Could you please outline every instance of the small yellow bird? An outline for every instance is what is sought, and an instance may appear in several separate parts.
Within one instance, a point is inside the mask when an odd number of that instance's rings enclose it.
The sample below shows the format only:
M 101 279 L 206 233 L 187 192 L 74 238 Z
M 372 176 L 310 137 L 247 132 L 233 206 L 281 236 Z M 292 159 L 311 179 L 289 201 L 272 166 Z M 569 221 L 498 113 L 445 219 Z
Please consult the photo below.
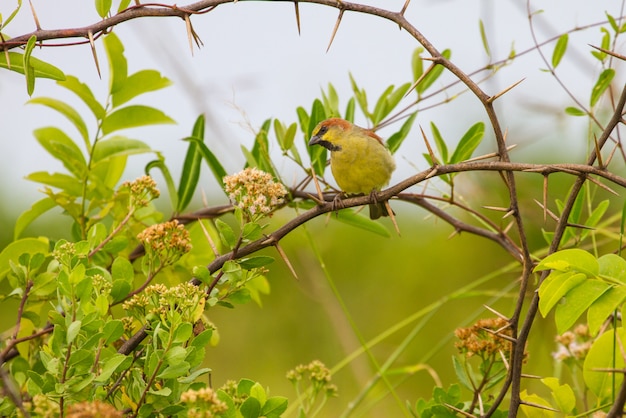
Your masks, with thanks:
M 331 170 L 336 181 L 341 190 L 347 194 L 369 194 L 380 189 L 388 184 L 392 173 L 395 169 L 395 163 L 391 154 L 380 137 L 370 130 L 359 127 L 345 120 L 338 118 L 332 118 L 321 122 L 313 131 L 309 145 L 321 145 L 330 151 Z M 384 202 L 376 204 L 370 204 L 370 218 L 375 219 L 389 215 Z

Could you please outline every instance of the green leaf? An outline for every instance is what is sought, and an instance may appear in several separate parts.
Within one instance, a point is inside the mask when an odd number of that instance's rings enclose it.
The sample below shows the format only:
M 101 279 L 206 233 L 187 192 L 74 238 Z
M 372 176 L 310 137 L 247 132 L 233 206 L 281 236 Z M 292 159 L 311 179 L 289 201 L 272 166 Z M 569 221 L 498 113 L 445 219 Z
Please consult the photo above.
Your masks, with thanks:
M 624 368 L 624 358 L 616 341 L 626 341 L 626 333 L 624 328 L 618 328 L 610 332 L 606 332 L 601 335 L 593 343 L 585 359 L 583 367 L 583 377 L 586 385 L 597 398 L 599 404 L 612 400 L 614 395 L 618 391 L 623 379 L 623 373 L 612 373 L 604 370 L 613 369 L 619 370 Z
M 444 68 L 442 65 L 436 65 L 422 80 L 420 84 L 416 88 L 416 89 L 420 95 L 432 85 L 440 76 L 443 72 Z M 446 49 L 442 52 L 442 56 L 447 59 L 450 59 L 451 55 L 451 51 L 448 49 Z
M 623 258 L 615 254 L 607 254 L 602 256 L 598 259 L 599 267 L 599 275 L 604 278 L 606 278 L 612 282 L 626 284 L 626 260 Z
M 249 397 L 242 403 L 239 409 L 240 413 L 242 414 L 243 418 L 256 418 L 260 417 L 261 405 L 259 401 L 255 398 Z
M 148 92 L 162 89 L 171 85 L 172 82 L 155 70 L 143 70 L 129 76 L 124 83 L 112 96 L 112 101 L 113 107 L 117 107 L 140 95 Z
M 261 416 L 268 418 L 277 418 L 281 416 L 286 410 L 288 406 L 288 398 L 280 396 L 275 396 L 267 399 L 267 401 L 263 405 L 261 412 Z
M 313 146 L 311 147 L 307 146 L 312 165 L 314 170 L 317 175 L 322 176 L 326 168 L 327 156 L 327 149 L 321 146 Z M 320 122 L 326 119 L 326 115 L 321 101 L 316 99 L 313 104 L 309 121 L 309 125 L 307 129 L 307 134 L 305 140 L 308 143 L 314 129 Z
M 413 78 L 414 83 L 422 76 L 423 72 L 423 60 L 420 54 L 425 50 L 421 47 L 419 47 L 414 50 L 412 55 L 411 66 Z
M 589 308 L 587 315 L 587 319 L 590 335 L 596 335 L 606 320 L 611 315 L 618 309 L 620 308 L 626 299 L 626 286 L 619 286 L 617 287 L 611 287 L 596 300 Z
M 450 160 L 452 164 L 460 162 L 470 158 L 475 150 L 483 139 L 485 127 L 484 122 L 478 122 L 468 129 L 468 130 L 460 140 Z
M 193 137 L 189 137 L 184 140 L 192 142 L 196 144 L 202 156 L 208 165 L 221 188 L 223 188 L 223 180 L 227 173 L 226 171 L 219 161 L 206 145 L 206 144 L 199 139 Z
M 582 273 L 578 273 L 573 271 L 565 272 L 558 272 L 554 271 L 544 280 L 539 289 L 539 310 L 545 318 L 552 308 L 572 289 L 586 280 L 586 276 Z
M 192 199 L 198 183 L 201 169 L 202 157 L 202 153 L 198 150 L 198 146 L 196 142 L 189 142 L 188 148 L 183 166 L 177 194 L 178 194 L 178 203 L 175 211 L 180 213 L 188 206 Z M 198 139 L 200 141 L 204 141 L 205 125 L 205 119 L 204 115 L 200 115 L 196 120 L 193 128 L 191 137 Z
M 131 263 L 127 258 L 123 257 L 118 257 L 114 259 L 111 268 L 111 273 L 113 280 L 122 280 L 132 284 L 134 277 L 134 269 Z
M 69 326 L 68 327 L 66 337 L 66 342 L 68 345 L 72 343 L 78 335 L 81 329 L 82 323 L 82 321 L 78 320 L 71 322 Z
M 116 372 L 118 368 L 121 370 L 129 366 L 132 361 L 131 357 L 128 357 L 122 354 L 115 353 L 112 357 L 108 358 L 102 366 L 100 370 L 100 374 L 94 380 L 99 383 L 104 383 L 108 381 L 114 372 Z
M 116 341 L 123 336 L 124 332 L 124 326 L 122 320 L 115 320 L 111 319 L 106 322 L 103 328 L 103 333 L 105 337 L 105 344 L 110 344 Z
M 162 372 L 157 375 L 158 378 L 163 379 L 171 379 L 180 377 L 186 375 L 188 372 L 190 367 L 189 363 L 183 361 L 178 363 L 171 365 L 165 368 Z M 151 393 L 155 393 L 152 390 Z
M 101 163 L 116 157 L 147 153 L 152 151 L 150 147 L 142 141 L 130 139 L 123 136 L 115 136 L 110 138 L 98 141 L 95 146 L 92 157 L 93 163 Z
M 553 253 L 542 260 L 534 269 L 534 272 L 552 269 L 564 272 L 571 271 L 575 271 L 583 273 L 589 277 L 594 277 L 598 275 L 599 271 L 599 265 L 597 260 L 593 255 L 586 251 L 578 249 L 568 249 Z
M 168 193 L 170 197 L 173 208 L 176 208 L 178 204 L 177 201 L 177 193 L 173 178 L 172 177 L 169 170 L 164 161 L 163 157 L 159 155 L 159 159 L 149 162 L 144 169 L 145 173 L 149 175 L 151 170 L 154 168 L 158 168 L 161 172 L 166 182 Z
M 375 105 L 371 116 L 371 120 L 374 125 L 376 125 L 389 113 L 391 109 L 388 109 L 388 99 L 389 95 L 393 92 L 394 86 L 390 84 L 383 92 L 380 96 Z
M 83 191 L 82 182 L 76 178 L 67 174 L 42 172 L 34 172 L 25 177 L 28 180 L 43 184 L 63 190 L 72 196 L 80 196 Z
M 566 51 L 569 37 L 567 32 L 559 37 L 552 55 L 552 68 L 556 68 L 559 64 Z
M 34 77 L 53 79 L 56 80 L 65 80 L 65 74 L 58 68 L 50 64 L 31 56 L 29 59 L 29 63 L 34 71 Z M 7 59 L 7 53 L 0 53 L 0 68 L 4 68 L 21 74 L 25 74 L 24 65 L 24 54 L 10 51 L 8 54 L 8 62 Z
M 355 107 L 355 100 L 353 96 L 352 98 L 350 98 L 346 106 L 346 109 L 344 119 L 350 121 L 350 122 L 354 122 Z
M 371 118 L 371 115 L 368 110 L 368 104 L 366 92 L 364 89 L 360 89 L 351 73 L 349 73 L 349 76 L 354 96 L 361 110 L 366 117 Z
M 127 78 L 127 62 L 124 56 L 124 48 L 122 43 L 114 32 L 110 32 L 107 36 L 104 37 L 103 41 L 108 59 L 110 72 L 109 93 L 112 95 L 116 93 L 124 85 Z
M 0 278 L 3 278 L 10 269 L 10 262 L 16 262 L 22 254 L 30 254 L 32 255 L 37 253 L 48 254 L 49 252 L 49 241 L 44 238 L 23 238 L 9 243 L 0 253 Z
M 174 332 L 172 341 L 175 343 L 184 343 L 188 341 L 191 337 L 193 332 L 193 328 L 192 324 L 187 322 L 183 322 L 178 326 Z
M 573 116 L 586 116 L 587 114 L 586 112 L 578 108 L 574 107 L 568 107 L 565 109 L 565 113 L 570 115 Z
M 268 265 L 274 262 L 274 258 L 269 256 L 255 256 L 246 258 L 237 261 L 240 266 L 245 269 L 248 270 Z
M 612 80 L 615 75 L 615 70 L 611 68 L 604 70 L 600 75 L 593 88 L 591 94 L 590 102 L 590 106 L 593 107 L 598 101 L 602 95 L 610 85 Z
M 362 215 L 356 211 L 348 209 L 349 210 L 339 210 L 333 218 L 341 222 L 376 234 L 385 237 L 390 237 L 390 234 L 387 228 L 380 222 L 374 221 L 367 217 Z
M 23 63 L 24 73 L 26 81 L 27 87 L 27 92 L 30 97 L 34 91 L 35 81 L 35 71 L 30 61 L 31 55 L 36 43 L 37 39 L 35 35 L 32 35 L 29 39 L 25 47 L 25 52 L 23 56 Z
M 566 293 L 564 303 L 557 305 L 555 312 L 555 320 L 558 334 L 562 334 L 572 326 L 574 325 L 576 321 L 598 298 L 610 288 L 609 285 L 599 280 L 586 280 Z
M 443 164 L 447 164 L 451 161 L 448 160 L 448 151 L 446 143 L 436 125 L 431 120 L 431 130 L 435 144 L 437 148 L 442 159 Z
M 36 219 L 46 212 L 55 207 L 56 207 L 55 201 L 48 197 L 46 197 L 38 201 L 31 206 L 31 208 L 25 211 L 20 215 L 16 221 L 14 230 L 13 239 L 14 241 L 17 240 L 26 228 L 29 225 Z
M 269 153 L 269 144 L 268 135 L 271 125 L 271 119 L 265 120 L 255 138 L 255 141 L 251 151 L 251 155 L 256 163 L 256 167 L 263 171 L 271 174 L 272 176 L 277 178 L 278 176 L 273 166 Z M 254 163 L 249 162 L 247 166 L 255 166 Z
M 112 0 L 95 0 L 95 4 L 96 10 L 100 17 L 103 18 L 107 17 L 110 11 L 112 4 Z
M 566 384 L 561 385 L 557 378 L 551 377 L 541 379 L 541 382 L 550 388 L 553 397 L 559 409 L 562 413 L 567 415 L 571 414 L 576 406 L 576 401 L 577 399 L 571 387 Z
M 37 128 L 34 132 L 34 135 L 38 141 L 52 156 L 61 161 L 68 170 L 78 178 L 82 178 L 86 171 L 87 167 L 85 159 L 81 151 L 74 141 L 61 130 L 54 127 Z
M 82 83 L 74 76 L 67 76 L 65 80 L 56 82 L 57 84 L 68 89 L 77 95 L 89 108 L 97 119 L 100 120 L 105 116 L 105 110 L 99 102 L 95 98 L 92 91 L 86 84 Z
M 39 104 L 50 107 L 65 116 L 77 129 L 86 144 L 89 144 L 89 138 L 88 129 L 86 124 L 78 112 L 73 108 L 64 102 L 55 99 L 43 97 L 30 99 L 27 103 L 34 104 Z
M 392 155 L 399 149 L 401 145 L 408 135 L 416 118 L 417 113 L 412 113 L 406 120 L 401 127 L 399 131 L 390 136 L 387 141 L 386 144 Z
M 491 53 L 483 22 L 481 18 L 479 21 L 479 30 L 483 47 L 488 57 L 491 57 Z
M 230 249 L 234 248 L 235 244 L 236 244 L 237 238 L 232 228 L 227 224 L 220 219 L 216 219 L 215 224 L 217 228 L 221 238 L 224 244 Z
M 117 12 L 118 10 L 118 13 L 126 9 L 129 5 L 131 1 L 132 0 L 121 0 Z
M 161 111 L 152 107 L 141 105 L 131 105 L 117 110 L 106 116 L 102 123 L 102 130 L 105 135 L 118 130 L 136 127 L 159 124 L 173 124 L 176 122 Z

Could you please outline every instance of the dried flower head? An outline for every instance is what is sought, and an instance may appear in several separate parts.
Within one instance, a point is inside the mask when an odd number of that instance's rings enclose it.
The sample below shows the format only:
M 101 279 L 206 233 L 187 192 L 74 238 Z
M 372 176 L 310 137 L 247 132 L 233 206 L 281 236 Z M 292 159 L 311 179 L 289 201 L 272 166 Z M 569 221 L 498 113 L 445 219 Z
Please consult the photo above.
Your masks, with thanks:
M 122 188 L 127 188 L 130 195 L 130 202 L 132 206 L 144 207 L 148 205 L 149 202 L 159 197 L 161 192 L 156 188 L 156 183 L 150 176 L 144 175 L 132 181 L 127 181 L 122 184 Z
M 176 220 L 153 225 L 145 229 L 137 235 L 138 240 L 143 244 L 147 257 L 160 260 L 160 266 L 170 265 L 177 261 L 181 256 L 191 250 L 191 245 L 189 237 L 189 232 Z
M 189 390 L 181 394 L 181 402 L 186 403 L 188 407 L 187 414 L 188 417 L 197 418 L 206 418 L 218 416 L 228 411 L 228 405 L 219 399 L 215 391 L 210 388 L 203 388 L 196 390 Z
M 337 386 L 331 383 L 331 372 L 320 360 L 313 360 L 312 362 L 306 365 L 298 365 L 295 369 L 288 371 L 286 378 L 294 384 L 296 384 L 305 378 L 310 380 L 314 393 L 324 391 L 327 396 L 333 396 L 337 394 Z
M 68 409 L 66 416 L 68 418 L 91 418 L 95 417 L 102 418 L 120 418 L 125 417 L 123 413 L 115 409 L 112 405 L 97 400 L 90 402 L 86 401 L 71 405 Z
M 240 208 L 252 218 L 256 218 L 265 215 L 271 215 L 272 210 L 284 202 L 284 198 L 287 194 L 286 188 L 280 183 L 274 182 L 271 175 L 256 168 L 248 168 L 236 174 L 224 177 L 224 188 L 230 199 L 233 204 Z
M 591 347 L 593 342 L 593 338 L 589 332 L 588 325 L 580 324 L 572 331 L 568 331 L 556 337 L 555 339 L 558 344 L 557 347 L 557 351 L 552 353 L 553 358 L 558 361 L 567 361 L 571 359 L 576 360 L 584 360 Z
M 174 313 L 185 321 L 192 322 L 198 321 L 203 314 L 207 296 L 206 290 L 189 282 L 185 282 L 169 288 L 163 284 L 153 284 L 149 286 L 142 292 L 134 295 L 129 299 L 123 303 L 123 309 L 136 318 L 142 320 L 147 316 L 157 319 L 165 320 L 170 317 Z
M 461 353 L 469 357 L 476 355 L 483 359 L 493 358 L 500 353 L 507 355 L 511 350 L 512 346 L 511 342 L 498 335 L 511 336 L 511 331 L 506 320 L 501 318 L 492 318 L 488 319 L 482 319 L 472 326 L 468 328 L 460 328 L 455 331 L 455 335 L 459 340 L 455 345 Z

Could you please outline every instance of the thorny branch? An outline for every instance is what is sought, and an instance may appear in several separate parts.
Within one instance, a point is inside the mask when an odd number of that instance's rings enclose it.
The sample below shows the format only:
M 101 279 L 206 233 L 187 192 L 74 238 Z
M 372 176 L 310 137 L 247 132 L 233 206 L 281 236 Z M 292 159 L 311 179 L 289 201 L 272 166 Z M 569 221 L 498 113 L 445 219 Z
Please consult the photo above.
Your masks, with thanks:
M 427 38 L 405 18 L 404 14 L 408 1 L 399 13 L 371 6 L 335 0 L 276 0 L 295 3 L 296 17 L 300 29 L 298 3 L 310 3 L 337 8 L 340 12 L 331 41 L 345 12 L 357 12 L 373 15 L 392 21 L 409 34 L 427 50 L 434 64 L 443 66 L 471 91 L 481 104 L 491 124 L 497 147 L 497 161 L 483 162 L 469 162 L 447 165 L 437 165 L 404 180 L 378 193 L 377 200 L 396 199 L 420 206 L 452 225 L 456 231 L 463 231 L 485 237 L 499 244 L 522 264 L 523 270 L 517 303 L 509 321 L 516 340 L 508 374 L 501 391 L 485 416 L 490 416 L 501 404 L 507 393 L 511 393 L 509 416 L 515 417 L 522 400 L 519 396 L 524 348 L 538 309 L 538 296 L 536 292 L 522 321 L 523 306 L 533 265 L 526 239 L 526 232 L 519 208 L 515 173 L 538 173 L 547 178 L 550 174 L 561 172 L 577 177 L 558 222 L 549 253 L 558 249 L 575 201 L 586 180 L 600 178 L 619 186 L 626 187 L 626 179 L 608 171 L 603 167 L 595 167 L 596 153 L 601 150 L 620 122 L 626 101 L 626 86 L 615 106 L 613 117 L 603 130 L 596 147 L 590 154 L 586 164 L 561 164 L 541 165 L 510 162 L 506 139 L 493 103 L 501 94 L 489 95 L 471 78 L 473 74 L 467 73 L 445 58 Z M 494 171 L 500 173 L 509 193 L 509 206 L 506 211 L 512 216 L 517 233 L 517 243 L 502 229 L 494 227 L 490 229 L 473 226 L 451 216 L 432 202 L 432 197 L 405 192 L 408 188 L 437 176 L 468 171 Z M 22 46 L 34 35 L 41 46 L 53 46 L 47 41 L 59 39 L 84 38 L 79 43 L 91 42 L 118 24 L 141 17 L 160 17 L 173 16 L 183 18 L 189 26 L 189 16 L 212 11 L 217 7 L 237 0 L 203 0 L 184 6 L 150 3 L 136 5 L 94 24 L 80 28 L 47 30 L 41 29 L 0 42 L 0 48 L 5 51 Z M 281 239 L 299 226 L 318 216 L 333 211 L 332 196 L 324 196 L 325 202 L 299 215 L 263 238 L 237 249 L 236 257 L 243 257 L 270 246 L 276 246 Z M 184 223 L 199 219 L 217 217 L 233 209 L 228 205 L 177 217 Z M 142 330 L 123 345 L 119 352 L 129 353 L 136 348 L 147 334 Z M 212 274 L 218 271 L 226 261 L 232 259 L 234 254 L 229 253 L 218 256 L 207 267 Z M 622 385 L 616 402 L 611 411 L 616 417 L 623 409 L 626 398 L 626 385 Z M 342 200 L 345 208 L 370 204 L 370 195 Z M 295 198 L 306 199 L 311 198 L 304 190 L 298 189 L 292 193 Z M 5 351 L 3 361 L 7 360 L 11 353 Z M 142 253 L 140 248 L 132 257 L 137 257 Z M 462 208 L 474 214 L 479 214 L 468 208 Z M 535 41 L 536 50 L 540 45 Z

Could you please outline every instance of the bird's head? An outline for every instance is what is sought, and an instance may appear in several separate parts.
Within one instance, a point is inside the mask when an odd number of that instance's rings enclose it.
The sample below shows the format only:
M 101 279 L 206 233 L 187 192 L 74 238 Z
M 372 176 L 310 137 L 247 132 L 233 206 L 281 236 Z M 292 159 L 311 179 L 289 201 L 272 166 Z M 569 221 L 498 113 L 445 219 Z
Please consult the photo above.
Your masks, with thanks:
M 346 135 L 353 129 L 354 125 L 348 121 L 338 118 L 332 118 L 323 121 L 318 124 L 313 131 L 309 145 L 320 145 L 331 151 L 340 151 L 342 148 L 341 144 Z

